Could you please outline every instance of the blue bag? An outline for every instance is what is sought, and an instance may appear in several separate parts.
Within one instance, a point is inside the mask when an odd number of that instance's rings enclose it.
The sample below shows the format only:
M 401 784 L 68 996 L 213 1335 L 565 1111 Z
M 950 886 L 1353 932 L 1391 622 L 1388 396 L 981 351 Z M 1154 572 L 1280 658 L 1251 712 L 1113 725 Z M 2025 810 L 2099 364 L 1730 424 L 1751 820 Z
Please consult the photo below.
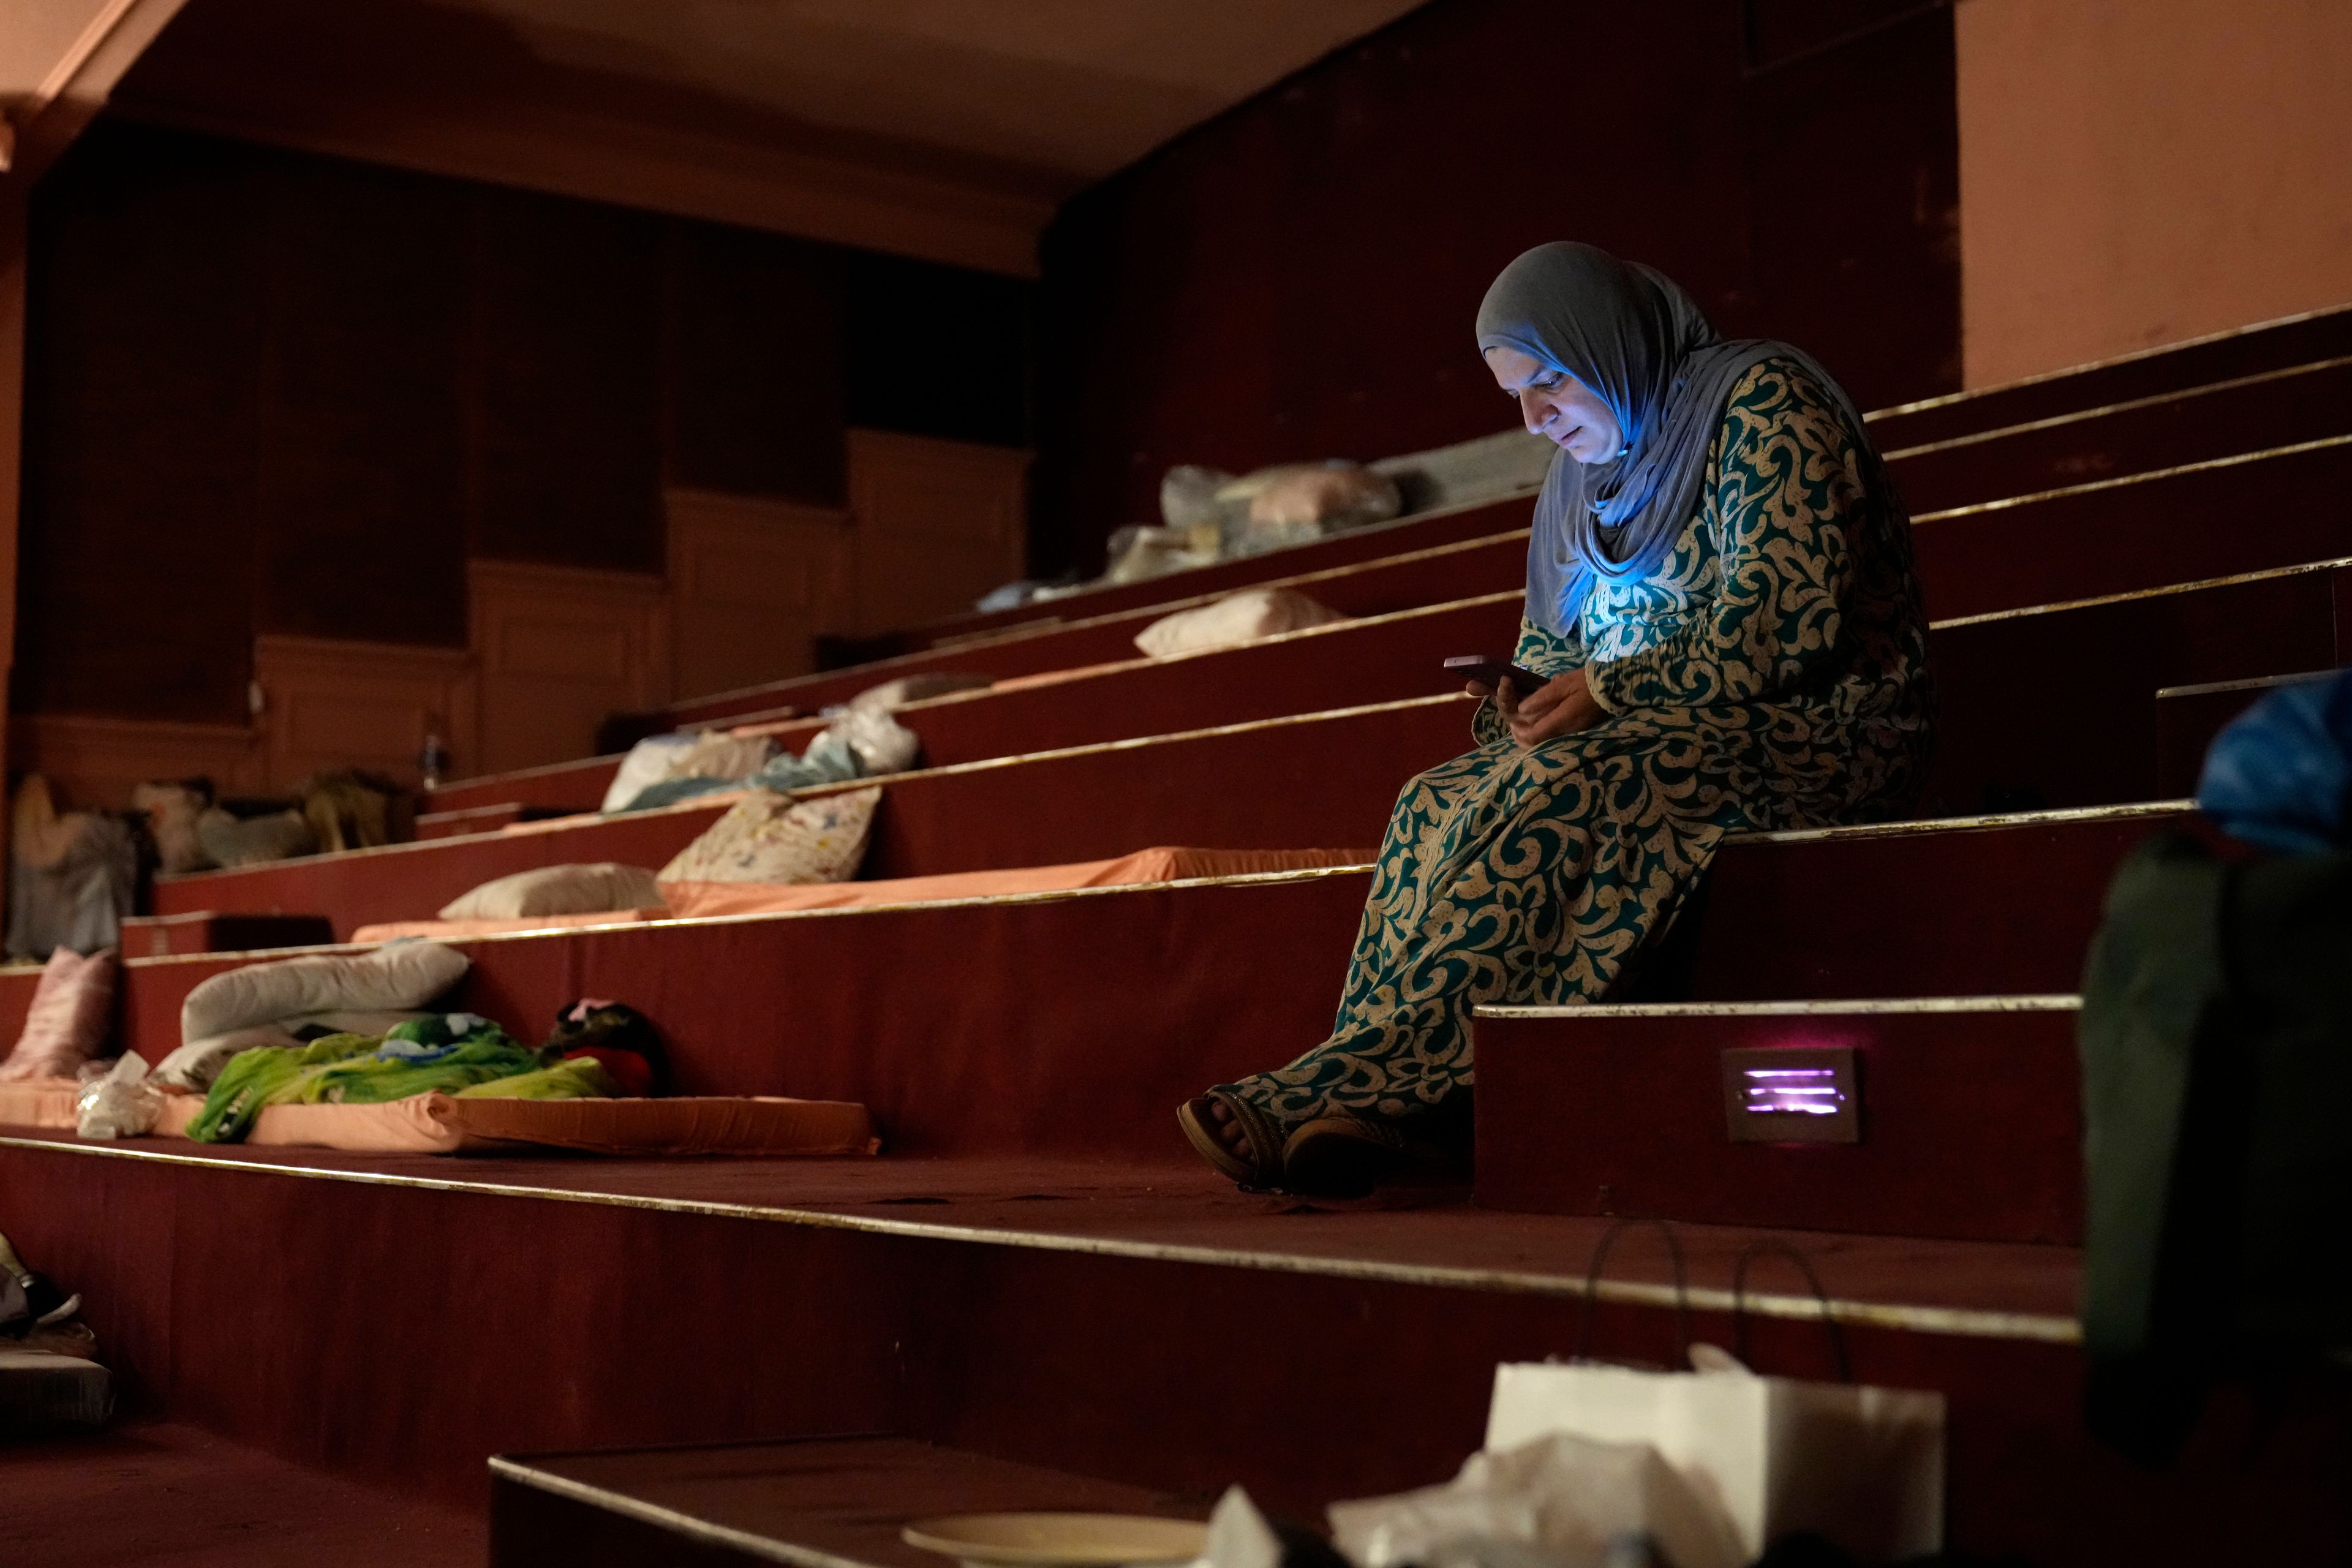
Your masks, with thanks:
M 2347 841 L 2347 795 L 2352 795 L 2352 668 L 2324 679 L 2284 688 L 2261 700 L 2224 728 L 2208 751 L 2198 793 L 2198 806 L 2231 836 L 2278 853 L 2321 854 L 2341 847 Z

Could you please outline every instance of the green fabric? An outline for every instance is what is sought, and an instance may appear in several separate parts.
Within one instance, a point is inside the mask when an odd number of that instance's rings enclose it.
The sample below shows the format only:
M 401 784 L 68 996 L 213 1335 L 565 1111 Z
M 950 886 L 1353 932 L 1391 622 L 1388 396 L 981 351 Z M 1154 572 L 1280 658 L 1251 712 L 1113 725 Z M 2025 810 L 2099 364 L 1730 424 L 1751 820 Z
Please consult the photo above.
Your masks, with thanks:
M 1599 1001 L 1659 935 L 1726 832 L 1880 819 L 1898 814 L 1920 784 L 1931 738 L 1933 704 L 1907 519 L 1873 455 L 1853 444 L 1830 395 L 1790 362 L 1774 359 L 1748 373 L 1727 404 L 1698 511 L 1658 572 L 1639 581 L 1597 583 L 1570 637 L 1525 625 L 1516 658 L 1549 677 L 1582 666 L 1610 718 L 1590 730 L 1520 750 L 1489 703 L 1477 711 L 1475 751 L 1407 782 L 1381 847 L 1332 1036 L 1287 1067 L 1223 1086 L 1286 1127 L 1334 1110 L 1393 1119 L 1433 1109 L 1475 1081 L 1467 1016 L 1473 1004 Z
M 374 1049 L 381 1042 L 374 1037 L 342 1034 L 325 1037 L 298 1049 L 262 1046 L 237 1054 L 226 1064 L 207 1095 L 205 1106 L 187 1129 L 192 1140 L 208 1142 L 242 1142 L 262 1108 L 278 1101 L 271 1097 L 306 1071 Z
M 478 1084 L 457 1091 L 455 1098 L 507 1098 L 538 1100 L 558 1100 L 578 1098 L 621 1098 L 622 1090 L 600 1063 L 589 1057 L 562 1061 L 551 1066 Z
M 466 1015 L 436 1015 L 404 1022 L 385 1037 L 335 1034 L 297 1049 L 266 1047 L 240 1053 L 226 1064 L 189 1130 L 190 1137 L 206 1142 L 242 1142 L 263 1108 L 278 1104 L 381 1103 L 436 1091 L 447 1093 L 539 1071 L 551 1059 L 546 1053 L 521 1047 L 495 1024 Z M 561 1089 L 541 1097 L 561 1098 Z
M 449 1093 L 474 1085 L 532 1071 L 541 1064 L 538 1053 L 520 1046 L 493 1025 L 442 1055 L 423 1062 L 376 1052 L 311 1068 L 272 1092 L 267 1103 L 380 1103 L 436 1091 Z

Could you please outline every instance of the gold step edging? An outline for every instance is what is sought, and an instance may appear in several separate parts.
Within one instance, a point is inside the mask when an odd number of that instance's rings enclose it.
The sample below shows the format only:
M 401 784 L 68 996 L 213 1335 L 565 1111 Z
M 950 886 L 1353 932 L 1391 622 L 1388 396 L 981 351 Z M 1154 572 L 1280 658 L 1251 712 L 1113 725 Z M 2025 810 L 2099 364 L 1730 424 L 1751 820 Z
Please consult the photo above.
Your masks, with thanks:
M 2251 323 L 2020 377 L 2008 381 L 1916 400 L 1873 411 L 1864 416 L 1865 423 L 1961 404 L 1999 394 L 2250 335 L 2352 311 L 2352 304 L 2338 304 Z
M 2101 406 L 2056 415 L 1880 453 L 1885 461 L 1918 457 L 2156 406 L 2352 365 L 2352 354 L 2288 366 L 2130 399 Z
M 946 1224 L 802 1208 L 586 1192 L 483 1180 L 463 1180 L 276 1163 L 265 1157 L 230 1160 L 199 1154 L 0 1134 L 0 1146 L 95 1157 L 151 1161 L 214 1170 L 440 1192 L 579 1203 L 713 1217 L 747 1219 L 910 1239 L 945 1241 L 1150 1262 L 1213 1267 L 1381 1283 L 1670 1308 L 1684 1299 L 1696 1310 L 1729 1313 L 1740 1304 L 1729 1289 L 1604 1279 L 1590 1285 L 1582 1277 L 1449 1265 L 1385 1263 L 1376 1260 Z M 1859 1301 L 1832 1297 L 1748 1294 L 1744 1310 L 1762 1316 L 1818 1321 L 1824 1313 L 1841 1323 L 1907 1331 L 2066 1344 L 2080 1342 L 2077 1320 L 2034 1313 Z
M 661 710 L 665 714 L 734 699 L 772 694 L 784 698 L 793 685 L 811 685 L 855 672 L 876 672 L 875 685 L 887 682 L 893 669 L 905 665 L 929 668 L 940 655 L 996 647 L 1072 632 L 1095 630 L 1126 622 L 1148 623 L 1165 616 L 1210 605 L 1237 594 L 1268 589 L 1297 588 L 1493 547 L 1510 540 L 1527 540 L 1530 531 L 1525 527 L 1276 578 L 1258 580 L 1239 587 L 1204 592 L 1181 598 L 1069 620 L 1019 624 L 954 643 L 951 647 L 935 647 L 833 670 L 812 673 L 685 700 Z M 723 721 L 696 720 L 693 724 L 717 723 Z
M 1914 527 L 2087 494 L 2162 481 L 2191 474 L 2219 470 L 2352 445 L 2352 434 L 2315 438 L 2285 446 L 2200 460 L 2176 466 L 2092 480 L 1917 514 L 1912 520 Z
M 2080 1012 L 2080 994 L 1990 994 L 1964 996 L 1670 1003 L 1562 1005 L 1479 1005 L 1473 1009 L 1473 1018 L 1527 1021 L 1603 1021 L 1633 1018 L 1698 1018 L 1846 1016 L 1896 1016 Z

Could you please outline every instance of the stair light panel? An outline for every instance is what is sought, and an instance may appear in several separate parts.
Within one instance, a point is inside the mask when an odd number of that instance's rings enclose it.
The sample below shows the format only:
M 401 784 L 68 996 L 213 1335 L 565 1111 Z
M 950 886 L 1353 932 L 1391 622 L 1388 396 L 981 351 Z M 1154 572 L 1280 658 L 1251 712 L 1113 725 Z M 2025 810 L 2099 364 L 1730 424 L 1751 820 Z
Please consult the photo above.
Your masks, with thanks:
M 1769 1047 L 1726 1048 L 1722 1053 L 1722 1084 L 1728 1138 L 1734 1142 L 1858 1142 L 1862 1135 L 1855 1052 L 1852 1047 Z

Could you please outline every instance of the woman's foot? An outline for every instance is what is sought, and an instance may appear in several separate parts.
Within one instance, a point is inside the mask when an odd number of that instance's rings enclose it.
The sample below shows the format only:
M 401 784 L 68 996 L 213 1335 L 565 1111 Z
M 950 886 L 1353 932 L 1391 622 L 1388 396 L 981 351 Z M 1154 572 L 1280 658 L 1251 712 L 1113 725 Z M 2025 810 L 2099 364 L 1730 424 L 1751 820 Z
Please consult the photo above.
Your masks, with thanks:
M 1241 1185 L 1255 1187 L 1272 1186 L 1281 1180 L 1283 1140 L 1279 1128 L 1265 1113 L 1225 1089 L 1213 1089 L 1185 1103 L 1179 1110 L 1180 1125 L 1195 1150 L 1215 1170 Z

